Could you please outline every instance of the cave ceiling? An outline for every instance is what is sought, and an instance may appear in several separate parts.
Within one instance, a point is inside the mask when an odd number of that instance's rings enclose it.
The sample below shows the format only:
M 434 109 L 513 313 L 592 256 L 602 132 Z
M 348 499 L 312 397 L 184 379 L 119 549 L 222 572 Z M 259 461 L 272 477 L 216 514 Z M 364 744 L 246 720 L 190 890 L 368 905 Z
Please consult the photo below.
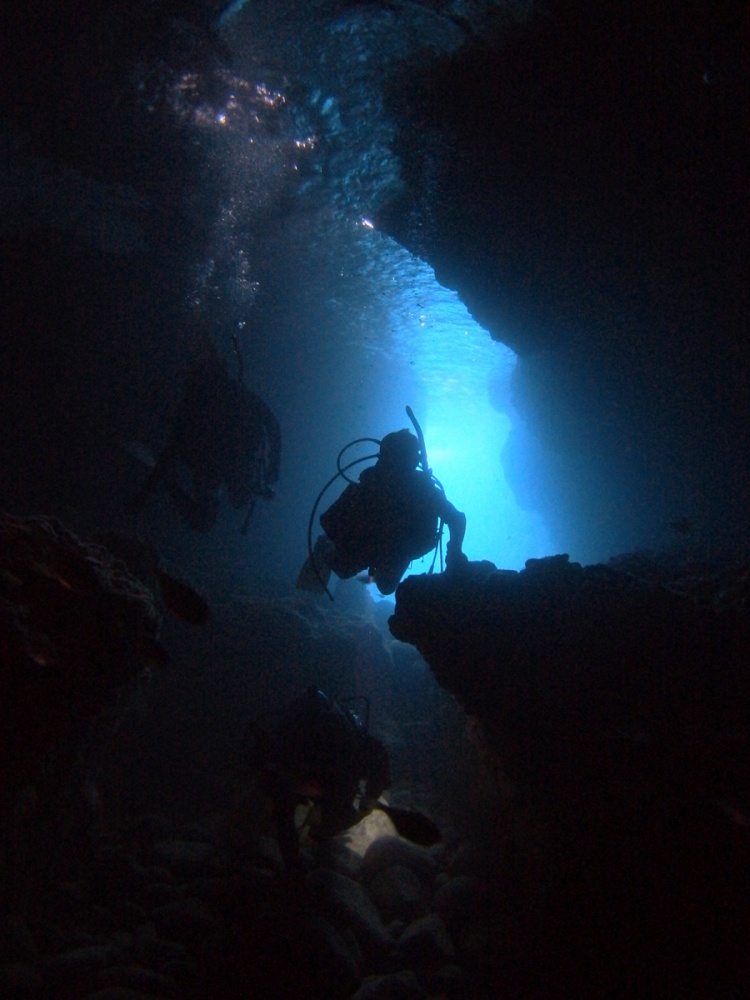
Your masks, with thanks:
M 637 495 L 647 478 L 662 476 L 665 449 L 673 454 L 672 464 L 694 468 L 709 451 L 716 496 L 747 497 L 749 490 L 741 471 L 748 444 L 748 117 L 748 5 L 733 0 L 711 3 L 520 2 L 349 2 L 205 3 L 170 0 L 164 3 L 39 5 L 3 13 L 17 44 L 3 67 L 3 112 L 79 171 L 143 187 L 164 214 L 190 185 L 190 156 L 161 142 L 149 150 L 150 135 L 108 125 L 137 90 L 149 101 L 167 78 L 189 70 L 220 80 L 235 65 L 285 92 L 293 129 L 314 131 L 320 140 L 297 188 L 275 207 L 283 214 L 327 199 L 339 211 L 362 215 L 432 266 L 440 283 L 456 289 L 476 319 L 523 358 L 515 390 L 517 407 L 545 441 L 563 452 L 581 445 L 581 426 L 598 428 L 581 468 L 609 454 L 636 450 L 645 467 L 626 486 Z M 559 420 L 561 398 L 572 412 L 569 423 Z

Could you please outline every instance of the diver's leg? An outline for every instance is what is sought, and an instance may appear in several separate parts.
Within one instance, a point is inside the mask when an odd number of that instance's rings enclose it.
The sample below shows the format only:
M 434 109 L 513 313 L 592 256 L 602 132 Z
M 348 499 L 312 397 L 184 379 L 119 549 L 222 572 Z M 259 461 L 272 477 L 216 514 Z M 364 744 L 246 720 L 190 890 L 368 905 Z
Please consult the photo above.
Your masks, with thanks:
M 409 562 L 390 560 L 383 560 L 370 572 L 380 593 L 386 596 L 394 593 L 398 586 L 403 576 L 408 568 Z
M 326 552 L 325 557 L 327 563 L 336 575 L 342 579 L 350 579 L 363 570 L 367 568 L 367 561 L 361 558 L 354 557 L 350 554 L 340 551 L 336 546 L 331 543 L 332 548 Z

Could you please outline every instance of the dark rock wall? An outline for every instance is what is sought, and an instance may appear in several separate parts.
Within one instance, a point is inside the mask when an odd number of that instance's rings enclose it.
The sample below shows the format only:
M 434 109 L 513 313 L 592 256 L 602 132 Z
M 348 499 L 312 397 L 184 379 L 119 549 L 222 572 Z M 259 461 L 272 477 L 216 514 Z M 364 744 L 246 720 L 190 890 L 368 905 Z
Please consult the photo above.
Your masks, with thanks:
M 714 573 L 635 558 L 584 568 L 561 556 L 530 561 L 523 572 L 496 571 L 491 564 L 470 564 L 463 578 L 414 576 L 401 583 L 390 627 L 394 635 L 419 647 L 439 680 L 479 723 L 516 822 L 511 844 L 498 827 L 498 846 L 518 900 L 532 981 L 538 981 L 541 996 L 562 988 L 564 995 L 665 996 L 675 990 L 686 996 L 732 996 L 747 983 L 750 970 L 744 950 L 736 945 L 748 916 L 743 886 L 747 880 L 747 721 L 750 702 L 746 664 L 749 645 L 746 572 Z
M 520 486 L 532 475 L 537 481 L 532 499 L 590 556 L 601 557 L 608 539 L 622 549 L 658 531 L 669 517 L 688 512 L 705 523 L 746 523 L 747 325 L 748 204 L 746 183 L 748 74 L 740 53 L 750 30 L 742 4 L 693 5 L 685 12 L 664 4 L 553 3 L 502 39 L 483 38 L 429 68 L 399 78 L 390 94 L 406 188 L 402 199 L 382 212 L 382 221 L 395 237 L 431 262 L 440 281 L 457 290 L 477 319 L 522 356 L 512 402 L 541 442 L 544 458 L 527 470 L 519 466 L 527 442 L 511 442 L 506 470 Z M 600 535 L 587 548 L 586 535 Z

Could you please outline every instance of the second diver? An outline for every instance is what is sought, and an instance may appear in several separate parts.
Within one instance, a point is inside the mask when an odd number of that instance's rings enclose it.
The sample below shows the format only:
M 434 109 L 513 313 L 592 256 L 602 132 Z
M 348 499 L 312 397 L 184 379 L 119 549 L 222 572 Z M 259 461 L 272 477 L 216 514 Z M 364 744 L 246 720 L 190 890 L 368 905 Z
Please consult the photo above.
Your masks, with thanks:
M 174 508 L 195 532 L 208 532 L 216 523 L 222 492 L 234 509 L 247 508 L 243 532 L 246 528 L 258 498 L 272 499 L 279 474 L 281 442 L 279 423 L 265 401 L 245 386 L 241 378 L 232 378 L 213 343 L 206 338 L 191 369 L 173 420 L 168 440 L 133 502 L 134 511 L 141 512 L 159 484 L 163 482 Z

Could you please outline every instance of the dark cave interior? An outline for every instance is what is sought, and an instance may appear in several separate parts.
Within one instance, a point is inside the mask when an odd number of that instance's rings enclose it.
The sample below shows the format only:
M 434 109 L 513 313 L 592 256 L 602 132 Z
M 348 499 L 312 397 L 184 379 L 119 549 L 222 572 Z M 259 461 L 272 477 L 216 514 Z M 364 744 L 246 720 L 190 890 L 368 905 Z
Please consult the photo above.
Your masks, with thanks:
M 1 67 L 3 306 L 0 429 L 0 638 L 4 748 L 0 873 L 7 900 L 0 925 L 0 990 L 12 997 L 274 996 L 381 997 L 695 996 L 733 1000 L 747 991 L 748 841 L 748 530 L 748 142 L 750 16 L 745 3 L 479 3 L 410 2 L 101 2 L 4 8 L 2 37 L 14 40 Z M 519 418 L 498 459 L 521 506 L 543 517 L 572 559 L 552 551 L 519 571 L 474 558 L 461 578 L 415 574 L 402 581 L 394 605 L 371 603 L 354 583 L 329 607 L 293 593 L 311 501 L 330 464 L 329 443 L 349 440 L 361 425 L 387 430 L 381 387 L 419 391 L 397 373 L 390 346 L 350 222 L 362 219 L 431 268 L 488 333 L 519 356 L 510 380 L 492 391 Z M 312 858 L 305 884 L 289 883 L 259 806 L 243 801 L 245 745 L 255 723 L 310 684 L 372 699 L 372 729 L 386 740 L 394 773 L 393 801 L 425 810 L 446 834 L 441 851 L 422 851 L 390 832 L 359 861 L 350 850 Z M 280 498 L 255 514 L 246 538 L 225 507 L 213 532 L 199 537 L 179 523 L 163 497 L 136 526 L 125 502 L 145 473 L 131 442 L 158 450 L 180 390 L 197 311 L 227 356 L 238 328 L 250 330 L 246 360 L 255 386 L 278 414 L 284 440 Z M 210 628 L 190 626 L 166 614 L 155 578 L 87 546 L 103 531 L 144 534 L 171 572 L 192 582 L 212 607 Z M 223 137 L 219 111 L 236 101 L 244 132 Z M 360 327 L 376 317 L 368 356 L 352 331 L 361 290 Z

